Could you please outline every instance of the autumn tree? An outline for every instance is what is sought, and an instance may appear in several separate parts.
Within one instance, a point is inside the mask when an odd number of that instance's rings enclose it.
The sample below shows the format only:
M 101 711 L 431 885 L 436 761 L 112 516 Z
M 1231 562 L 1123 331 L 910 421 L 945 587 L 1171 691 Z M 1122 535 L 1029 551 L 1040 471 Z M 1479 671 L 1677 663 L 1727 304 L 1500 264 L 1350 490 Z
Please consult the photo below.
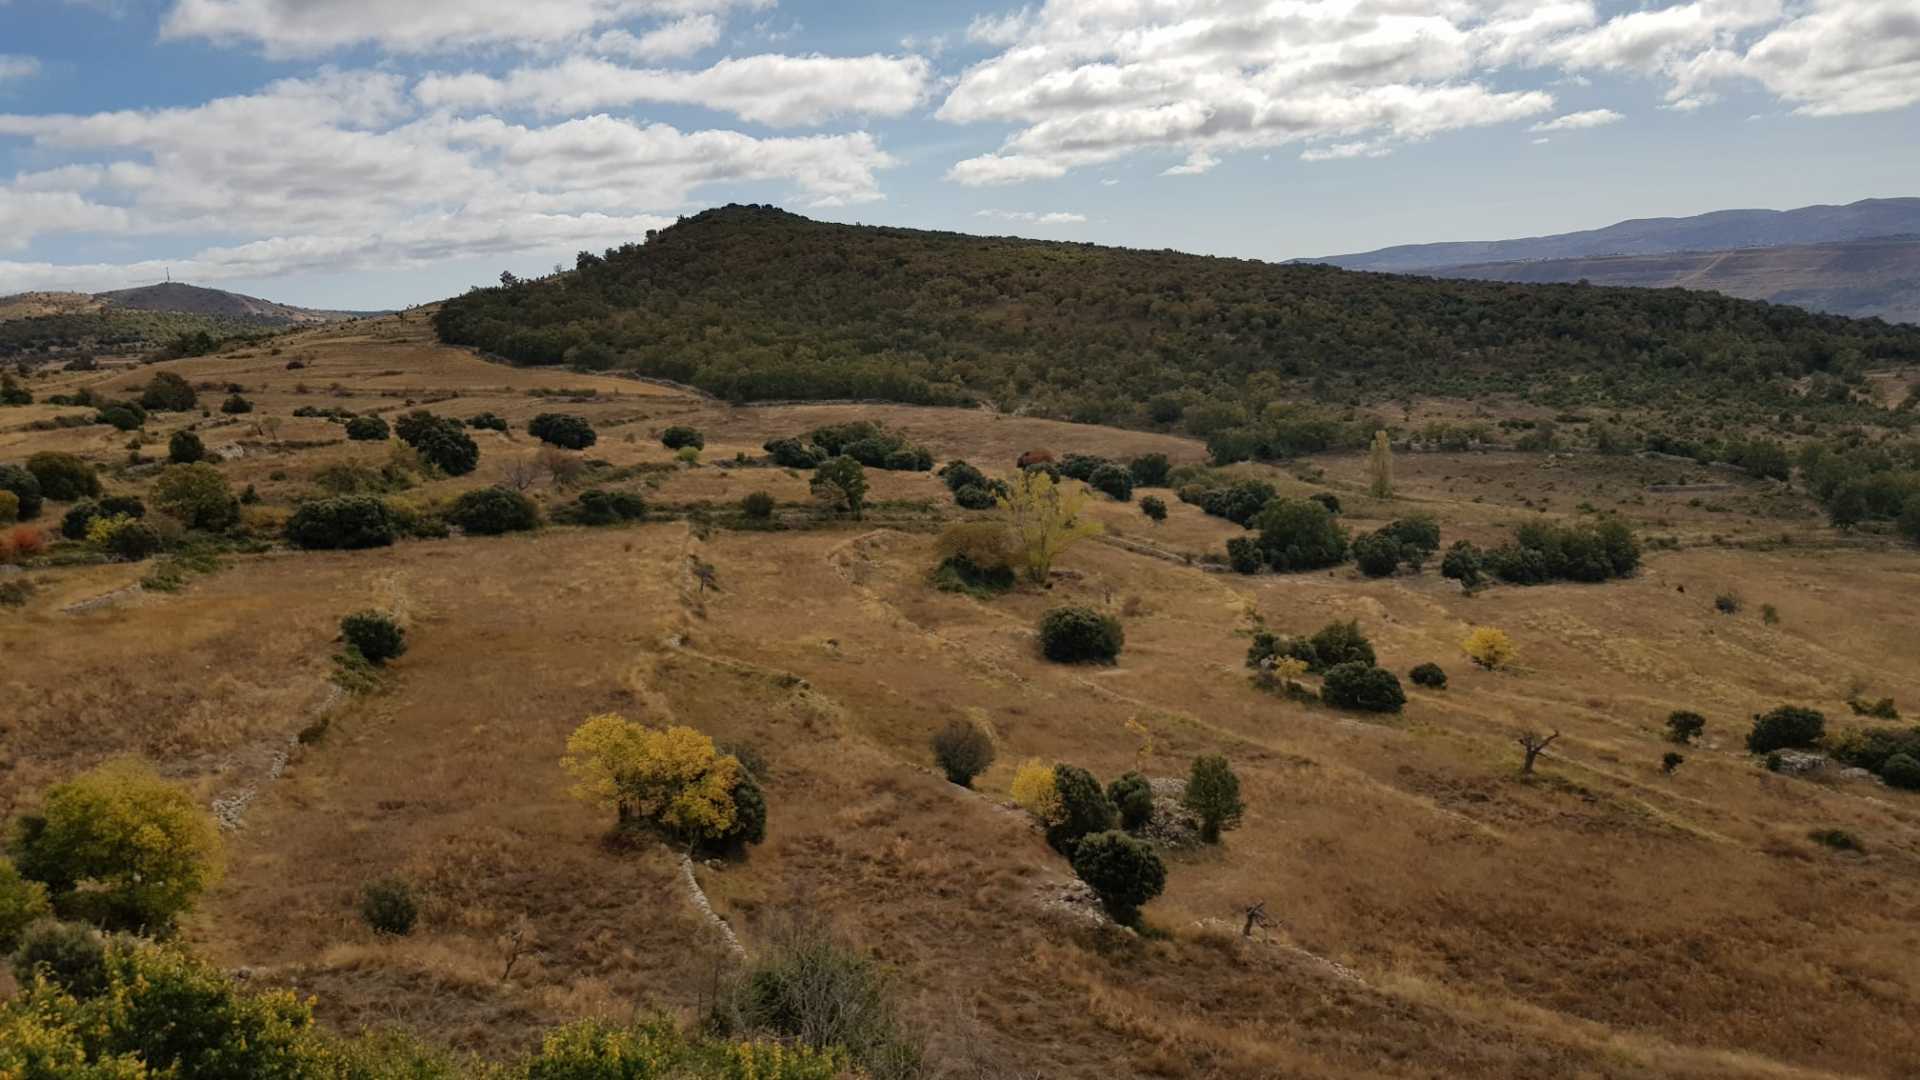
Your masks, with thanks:
M 1082 516 L 1088 499 L 1083 488 L 1067 488 L 1042 469 L 1024 471 L 997 501 L 1006 519 L 1029 580 L 1036 584 L 1044 584 L 1049 578 L 1054 562 L 1072 546 L 1103 531 L 1100 524 Z
M 1054 766 L 1034 757 L 1019 765 L 1010 786 L 1010 793 L 1015 802 L 1042 824 L 1050 826 L 1059 822 L 1064 816 L 1064 808 L 1055 780 Z
M 1509 636 L 1503 631 L 1490 627 L 1477 627 L 1462 641 L 1462 648 L 1474 663 L 1487 670 L 1497 670 L 1511 661 L 1516 650 Z
M 691 845 L 728 842 L 739 822 L 738 793 L 751 783 L 737 757 L 720 754 L 711 738 L 689 727 L 650 728 L 612 713 L 589 718 L 569 737 L 562 765 L 576 781 L 571 793 L 584 800 L 616 810 L 621 827 L 650 826 L 675 841 Z

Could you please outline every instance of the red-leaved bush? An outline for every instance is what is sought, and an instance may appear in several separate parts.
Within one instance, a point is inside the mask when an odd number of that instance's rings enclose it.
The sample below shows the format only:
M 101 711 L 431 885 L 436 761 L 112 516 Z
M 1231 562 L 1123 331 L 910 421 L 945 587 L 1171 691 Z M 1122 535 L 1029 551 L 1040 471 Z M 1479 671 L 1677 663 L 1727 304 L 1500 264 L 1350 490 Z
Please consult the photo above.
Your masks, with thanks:
M 28 558 L 41 552 L 47 545 L 45 534 L 36 526 L 20 525 L 0 534 L 0 561 L 8 561 Z

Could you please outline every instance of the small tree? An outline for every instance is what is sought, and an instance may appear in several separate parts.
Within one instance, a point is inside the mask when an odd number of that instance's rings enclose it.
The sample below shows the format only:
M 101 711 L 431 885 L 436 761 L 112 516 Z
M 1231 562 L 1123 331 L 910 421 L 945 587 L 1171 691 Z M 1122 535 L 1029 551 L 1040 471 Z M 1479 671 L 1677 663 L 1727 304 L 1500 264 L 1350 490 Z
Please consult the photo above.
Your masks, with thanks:
M 1386 431 L 1377 431 L 1372 441 L 1368 457 L 1369 492 L 1374 498 L 1384 500 L 1394 498 L 1393 458 L 1390 439 Z
M 562 765 L 575 779 L 574 796 L 615 809 L 622 827 L 648 826 L 677 841 L 692 844 L 722 841 L 731 835 L 739 819 L 735 796 L 743 770 L 737 757 L 719 754 L 710 738 L 690 728 L 650 729 L 612 713 L 587 719 L 569 738 Z
M 166 411 L 185 412 L 197 407 L 197 395 L 192 386 L 182 377 L 171 372 L 161 372 L 154 375 L 143 390 L 139 403 L 146 410 L 155 412 Z
M 80 456 L 62 452 L 46 451 L 31 455 L 26 462 L 26 469 L 37 479 L 43 496 L 47 499 L 66 502 L 100 495 L 101 487 L 95 467 Z
M 354 417 L 348 420 L 345 426 L 345 433 L 351 441 L 383 441 L 389 438 L 391 430 L 387 421 L 379 416 L 370 414 Z
M 1485 556 L 1470 541 L 1460 540 L 1449 548 L 1441 563 L 1441 573 L 1443 577 L 1460 581 L 1464 588 L 1471 592 L 1486 581 Z
M 1116 808 L 1122 828 L 1130 832 L 1137 831 L 1151 820 L 1153 809 L 1153 794 L 1149 780 L 1137 771 L 1129 771 L 1110 783 L 1107 792 L 1109 800 Z
M 1694 712 L 1682 710 L 1671 713 L 1666 722 L 1670 740 L 1678 744 L 1685 745 L 1689 744 L 1703 733 L 1706 721 L 1702 715 Z
M 705 441 L 703 433 L 697 429 L 683 425 L 675 425 L 667 428 L 661 435 L 661 442 L 668 449 L 677 451 L 690 447 L 699 450 L 705 448 Z
M 585 417 L 571 414 L 543 413 L 534 417 L 527 425 L 527 432 L 545 443 L 569 450 L 583 450 L 594 445 L 597 440 L 597 434 Z
M 1664 754 L 1662 760 L 1662 770 L 1664 774 L 1670 775 L 1675 772 L 1680 765 L 1684 763 L 1685 757 L 1677 752 L 1669 751 Z
M 816 469 L 809 487 L 815 497 L 827 502 L 834 510 L 847 512 L 856 519 L 861 518 L 868 488 L 864 467 L 851 457 L 839 456 L 825 462 Z
M 1043 653 L 1047 659 L 1062 663 L 1113 663 L 1124 645 L 1124 631 L 1118 619 L 1085 606 L 1067 606 L 1052 609 L 1045 613 L 1039 625 L 1039 636 Z
M 1056 764 L 1054 768 L 1054 785 L 1060 801 L 1061 817 L 1047 830 L 1048 843 L 1062 853 L 1070 856 L 1075 846 L 1083 836 L 1113 828 L 1116 812 L 1098 781 L 1087 770 L 1067 764 Z
M 1158 496 L 1145 496 L 1140 501 L 1140 508 L 1143 514 L 1156 525 L 1163 523 L 1168 518 L 1168 507 L 1164 499 Z
M 1217 844 L 1222 830 L 1238 827 L 1245 805 L 1241 802 L 1239 781 L 1224 755 L 1206 755 L 1194 760 L 1182 803 L 1201 820 L 1201 836 L 1204 842 Z
M 1306 499 L 1276 498 L 1266 504 L 1252 520 L 1250 527 L 1259 532 L 1259 544 L 1268 564 L 1278 571 L 1294 572 L 1335 566 L 1344 561 L 1348 553 L 1348 532 L 1320 502 Z
M 1103 531 L 1098 523 L 1083 517 L 1088 497 L 1083 489 L 1066 489 L 1044 470 L 1035 469 L 1024 471 L 998 500 L 1025 567 L 1026 577 L 1035 584 L 1045 584 L 1057 559 L 1074 545 Z
M 284 532 L 290 544 L 305 549 L 362 549 L 392 545 L 396 534 L 394 516 L 382 500 L 372 495 L 350 495 L 304 503 L 298 508 L 288 521 Z
M 1444 670 L 1436 664 L 1430 662 L 1417 665 L 1410 673 L 1411 681 L 1416 685 L 1436 690 L 1445 689 L 1448 681 Z
M 391 616 L 378 611 L 368 610 L 352 614 L 341 620 L 342 637 L 367 660 L 377 665 L 404 654 L 407 647 L 405 631 Z
M 1517 650 L 1509 637 L 1504 631 L 1490 627 L 1480 627 L 1472 630 L 1462 643 L 1463 650 L 1475 664 L 1487 670 L 1497 670 L 1511 662 Z
M 237 393 L 231 395 L 222 402 L 221 410 L 224 414 L 233 415 L 251 413 L 254 407 L 250 400 Z
M 539 509 L 532 499 L 519 492 L 498 486 L 467 491 L 457 498 L 448 513 L 448 520 L 472 535 L 500 535 L 508 532 L 533 530 L 540 525 Z
M 151 497 L 154 506 L 191 528 L 212 531 L 225 530 L 239 521 L 239 505 L 224 477 L 211 464 L 201 463 L 168 466 L 154 484 Z
M 1124 832 L 1104 831 L 1084 837 L 1073 850 L 1072 864 L 1077 876 L 1097 894 L 1109 915 L 1121 925 L 1134 926 L 1138 921 L 1140 907 L 1164 891 L 1166 873 L 1163 863 L 1149 846 Z
M 1750 751 L 1759 754 L 1785 749 L 1812 747 L 1824 736 L 1824 714 L 1816 710 L 1790 706 L 1780 706 L 1763 715 L 1756 715 L 1747 742 Z
M 1030 758 L 1018 767 L 1009 788 L 1009 793 L 1017 805 L 1024 809 L 1043 825 L 1051 827 L 1062 819 L 1064 812 L 1055 779 L 1054 767 L 1037 758 Z
M 1323 701 L 1336 707 L 1397 714 L 1403 708 L 1406 698 L 1396 676 L 1386 669 L 1356 662 L 1336 665 L 1325 672 L 1321 694 Z
M 51 914 L 51 909 L 44 884 L 24 878 L 10 860 L 0 856 L 0 956 L 13 953 L 27 927 Z
M 1114 464 L 1109 463 L 1098 466 L 1087 478 L 1087 482 L 1093 489 L 1101 491 L 1116 500 L 1124 502 L 1132 499 L 1133 480 L 1131 475 L 1126 469 Z
M 1515 737 L 1523 750 L 1524 756 L 1522 774 L 1530 776 L 1533 772 L 1537 757 L 1560 737 L 1560 732 L 1556 730 L 1550 735 L 1543 736 L 1536 731 L 1528 730 Z
M 1160 487 L 1165 486 L 1171 471 L 1170 463 L 1166 455 L 1158 453 L 1150 453 L 1133 458 L 1128 466 L 1134 485 L 1140 487 Z
M 419 914 L 412 887 L 404 879 L 389 877 L 367 883 L 362 889 L 359 909 L 362 920 L 377 934 L 392 936 L 407 936 L 414 927 Z
M 169 461 L 176 464 L 191 464 L 203 460 L 206 456 L 206 448 L 198 435 L 190 431 L 183 430 L 175 433 L 169 438 Z
M 741 502 L 742 513 L 751 520 L 765 521 L 772 517 L 776 505 L 773 495 L 764 491 L 756 491 L 744 496 Z
M 935 759 L 951 783 L 970 788 L 974 778 L 991 766 L 995 756 L 992 739 L 980 726 L 967 719 L 955 718 L 930 738 Z

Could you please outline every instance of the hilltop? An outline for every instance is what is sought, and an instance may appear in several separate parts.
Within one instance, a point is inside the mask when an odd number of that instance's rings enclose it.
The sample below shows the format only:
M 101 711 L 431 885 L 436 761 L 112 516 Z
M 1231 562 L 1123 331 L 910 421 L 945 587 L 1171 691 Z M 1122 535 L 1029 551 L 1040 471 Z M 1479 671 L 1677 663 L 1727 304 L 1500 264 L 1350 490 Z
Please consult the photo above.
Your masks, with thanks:
M 1366 404 L 1426 395 L 1515 398 L 1556 407 L 1630 407 L 1734 421 L 1850 400 L 1846 392 L 1809 399 L 1797 381 L 1818 375 L 1856 380 L 1871 367 L 1920 359 L 1920 328 L 1889 326 L 1691 291 L 1452 281 L 1088 245 L 825 223 L 766 207 L 732 206 L 690 217 L 640 243 L 580 256 L 576 269 L 544 279 L 473 291 L 444 303 L 435 320 L 442 338 L 525 364 L 625 371 L 687 383 L 730 400 L 862 398 L 917 403 L 981 403 L 1049 416 L 1141 426 L 1182 418 L 1194 434 L 1246 421 L 1246 402 L 1277 397 Z M 1838 418 L 1879 422 L 1872 411 Z
M 294 327 L 327 324 L 366 316 L 373 313 L 300 308 L 227 291 L 173 282 L 96 294 L 65 292 L 33 292 L 0 297 L 0 357 L 59 359 L 78 354 L 128 355 L 167 349 L 203 352 L 221 340 L 256 336 Z
M 325 310 L 292 306 L 228 291 L 173 282 L 96 294 L 94 299 L 111 306 L 133 310 L 174 312 L 242 319 L 255 319 L 275 325 L 296 325 L 326 323 L 378 314 L 374 312 Z

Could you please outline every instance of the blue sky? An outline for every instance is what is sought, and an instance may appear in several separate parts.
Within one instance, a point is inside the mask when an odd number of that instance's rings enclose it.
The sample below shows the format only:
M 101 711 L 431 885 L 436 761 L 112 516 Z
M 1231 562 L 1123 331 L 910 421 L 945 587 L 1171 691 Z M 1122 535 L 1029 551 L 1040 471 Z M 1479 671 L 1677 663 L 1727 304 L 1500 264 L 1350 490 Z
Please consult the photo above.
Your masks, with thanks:
M 1496 238 L 1595 227 L 1625 218 L 1920 194 L 1920 5 L 1913 0 L 1527 0 L 1056 0 L 939 4 L 748 0 L 0 0 L 0 294 L 35 288 L 111 289 L 174 277 L 316 306 L 391 307 L 441 298 L 509 270 L 533 274 L 718 202 L 772 202 L 815 217 L 1281 259 L 1424 241 Z

